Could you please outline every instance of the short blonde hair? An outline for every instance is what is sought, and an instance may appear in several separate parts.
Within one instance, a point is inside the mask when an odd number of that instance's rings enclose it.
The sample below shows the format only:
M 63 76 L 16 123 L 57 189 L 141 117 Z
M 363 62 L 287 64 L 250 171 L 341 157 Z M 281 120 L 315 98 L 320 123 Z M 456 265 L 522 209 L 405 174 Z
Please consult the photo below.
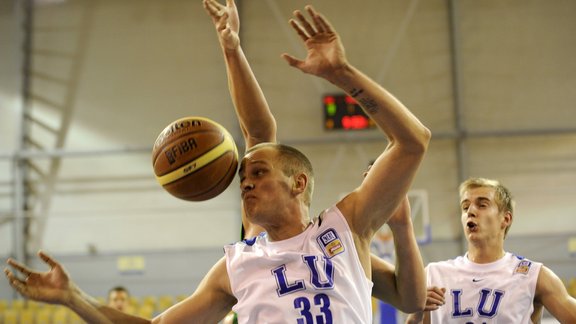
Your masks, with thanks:
M 510 212 L 513 216 L 514 212 L 515 202 L 511 194 L 510 190 L 503 185 L 497 180 L 475 177 L 477 178 L 470 178 L 461 183 L 459 187 L 459 194 L 461 198 L 465 192 L 470 189 L 487 187 L 495 189 L 495 201 L 499 211 L 502 212 Z M 508 232 L 511 225 L 511 223 L 505 230 L 505 237 Z

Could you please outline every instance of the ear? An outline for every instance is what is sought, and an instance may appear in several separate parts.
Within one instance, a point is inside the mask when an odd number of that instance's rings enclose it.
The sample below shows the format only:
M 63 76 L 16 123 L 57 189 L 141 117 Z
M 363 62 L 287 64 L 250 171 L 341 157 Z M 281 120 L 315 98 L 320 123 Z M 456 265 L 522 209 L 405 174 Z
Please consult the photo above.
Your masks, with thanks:
M 307 175 L 303 173 L 300 173 L 294 176 L 294 182 L 292 186 L 292 190 L 295 194 L 299 194 L 305 192 L 307 186 L 308 180 L 308 179 Z
M 509 227 L 511 225 L 513 218 L 513 216 L 511 212 L 510 211 L 506 211 L 504 214 L 504 218 L 503 219 L 505 227 Z

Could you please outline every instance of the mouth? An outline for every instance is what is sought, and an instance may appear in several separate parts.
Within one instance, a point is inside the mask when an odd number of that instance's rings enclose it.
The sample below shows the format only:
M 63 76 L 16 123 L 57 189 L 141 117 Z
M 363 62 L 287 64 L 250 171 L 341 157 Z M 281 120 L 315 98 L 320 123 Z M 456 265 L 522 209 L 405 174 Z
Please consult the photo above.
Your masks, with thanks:
M 471 221 L 468 221 L 466 224 L 466 228 L 471 232 L 475 232 L 477 230 L 478 226 L 475 222 Z
M 253 195 L 247 194 L 243 195 L 242 196 L 242 200 L 245 201 L 252 199 L 253 199 L 257 198 Z

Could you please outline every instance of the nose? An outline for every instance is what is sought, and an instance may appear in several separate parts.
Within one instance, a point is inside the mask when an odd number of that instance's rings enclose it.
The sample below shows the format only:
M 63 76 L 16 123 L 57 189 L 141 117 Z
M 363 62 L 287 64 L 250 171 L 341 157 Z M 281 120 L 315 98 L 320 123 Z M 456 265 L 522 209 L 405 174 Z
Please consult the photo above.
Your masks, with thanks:
M 243 192 L 247 192 L 253 189 L 254 189 L 254 184 L 248 183 L 242 185 L 242 190 Z
M 474 205 L 470 205 L 467 210 L 466 213 L 468 217 L 475 217 L 476 213 L 476 209 L 475 209 Z

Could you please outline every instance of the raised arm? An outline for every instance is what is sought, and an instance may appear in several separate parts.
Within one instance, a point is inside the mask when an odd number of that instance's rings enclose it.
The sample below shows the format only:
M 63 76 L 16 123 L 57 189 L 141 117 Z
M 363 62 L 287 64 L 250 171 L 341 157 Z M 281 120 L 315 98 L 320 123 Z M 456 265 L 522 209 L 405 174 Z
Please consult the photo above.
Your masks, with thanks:
M 377 159 L 368 175 L 359 187 L 342 201 L 338 205 L 355 233 L 362 239 L 371 239 L 373 235 L 390 217 L 407 192 L 426 151 L 431 136 L 429 131 L 405 106 L 387 91 L 353 66 L 348 62 L 339 36 L 325 18 L 314 10 L 310 5 L 305 8 L 310 17 L 309 22 L 299 10 L 294 12 L 295 19 L 290 20 L 291 25 L 303 41 L 307 49 L 307 56 L 303 61 L 287 54 L 282 55 L 290 65 L 302 71 L 325 79 L 337 86 L 354 98 L 387 136 L 388 140 L 388 147 Z
M 373 296 L 386 302 L 405 313 L 412 313 L 423 310 L 426 302 L 426 279 L 421 256 L 414 233 L 408 198 L 406 197 L 398 208 L 388 222 L 393 235 L 396 258 L 396 263 L 395 267 L 372 255 L 371 260 L 372 268 Z
M 214 22 L 223 53 L 227 71 L 229 90 L 246 144 L 247 149 L 259 143 L 276 141 L 276 122 L 270 110 L 265 97 L 243 52 L 239 35 L 240 22 L 237 8 L 233 0 L 227 0 L 225 6 L 214 0 L 203 0 L 204 7 Z

